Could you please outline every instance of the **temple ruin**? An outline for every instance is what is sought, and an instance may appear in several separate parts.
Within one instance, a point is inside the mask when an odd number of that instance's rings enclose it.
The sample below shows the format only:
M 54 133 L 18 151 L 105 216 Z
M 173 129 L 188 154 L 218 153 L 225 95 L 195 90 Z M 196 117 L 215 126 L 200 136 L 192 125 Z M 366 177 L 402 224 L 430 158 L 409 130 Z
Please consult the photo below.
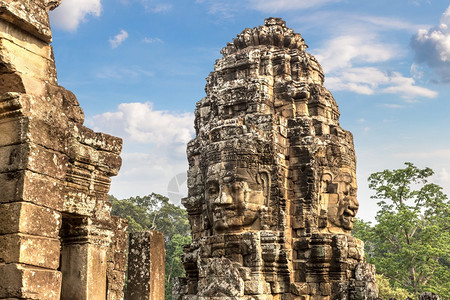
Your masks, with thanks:
M 188 178 L 189 196 L 182 201 L 189 213 L 193 242 L 185 248 L 183 260 L 187 277 L 178 280 L 174 290 L 174 300 L 271 299 L 374 299 L 377 293 L 373 267 L 365 262 L 362 243 L 350 234 L 358 207 L 356 196 L 356 162 L 352 135 L 339 126 L 339 110 L 333 97 L 323 85 L 324 75 L 319 63 L 305 51 L 307 47 L 301 36 L 289 29 L 281 19 L 268 18 L 264 26 L 245 30 L 222 50 L 223 57 L 216 62 L 215 69 L 207 79 L 206 97 L 197 104 L 195 125 L 197 136 L 188 146 L 189 171 Z M 122 139 L 93 131 L 83 126 L 84 115 L 74 94 L 58 85 L 52 47 L 48 11 L 58 6 L 62 0 L 0 0 L 0 299 L 33 299 L 110 300 L 123 299 L 127 256 L 127 221 L 111 215 L 108 197 L 110 178 L 119 172 Z M 128 299 L 160 300 L 164 294 L 164 237 L 152 232 L 134 234 L 130 240 Z
M 330 92 L 323 86 L 324 74 L 318 61 L 305 51 L 307 47 L 301 35 L 288 28 L 283 20 L 269 17 L 263 26 L 245 30 L 222 50 L 223 57 L 217 60 L 213 71 L 206 80 L 206 97 L 198 102 L 195 113 L 196 138 L 188 144 L 188 197 L 182 200 L 187 209 L 192 230 L 193 243 L 185 248 L 183 261 L 187 276 L 179 280 L 174 289 L 174 300 L 261 299 L 374 299 L 377 295 L 373 266 L 365 262 L 362 242 L 350 235 L 358 205 L 356 194 L 356 160 L 352 134 L 340 127 L 338 106 Z
M 122 146 L 122 139 L 95 132 L 83 126 L 84 116 L 75 95 L 58 85 L 54 58 L 50 43 L 52 38 L 47 12 L 59 5 L 62 0 L 0 0 L 0 299 L 123 299 L 124 276 L 126 267 L 127 223 L 123 220 L 110 215 L 110 205 L 107 194 L 110 186 L 110 177 L 116 175 L 121 165 L 120 153 Z

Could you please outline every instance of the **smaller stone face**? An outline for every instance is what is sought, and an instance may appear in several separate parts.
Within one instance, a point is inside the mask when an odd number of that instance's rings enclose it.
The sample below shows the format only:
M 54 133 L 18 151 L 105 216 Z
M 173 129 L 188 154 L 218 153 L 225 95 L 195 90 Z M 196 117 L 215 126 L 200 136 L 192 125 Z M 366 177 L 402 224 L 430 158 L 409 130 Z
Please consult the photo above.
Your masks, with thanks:
M 327 221 L 326 228 L 328 232 L 340 233 L 344 230 L 352 230 L 356 214 L 358 210 L 359 206 L 356 196 L 356 181 L 352 171 L 343 167 L 338 176 L 333 177 L 332 173 L 325 173 L 321 179 L 321 216 L 323 220 Z

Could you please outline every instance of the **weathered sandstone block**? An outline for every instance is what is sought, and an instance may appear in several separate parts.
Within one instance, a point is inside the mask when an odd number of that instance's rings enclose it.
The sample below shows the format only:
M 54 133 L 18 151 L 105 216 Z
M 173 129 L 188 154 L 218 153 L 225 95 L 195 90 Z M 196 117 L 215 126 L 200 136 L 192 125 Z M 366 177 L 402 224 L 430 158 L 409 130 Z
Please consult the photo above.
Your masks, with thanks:
M 60 299 L 61 273 L 57 271 L 38 268 L 34 268 L 30 266 L 11 264 L 0 264 L 0 274 L 7 274 L 7 276 L 0 276 L 0 298 L 40 299 L 44 299 L 55 300 Z
M 0 223 L 3 227 L 0 227 L 0 235 L 20 232 L 25 234 L 55 238 L 59 237 L 59 229 L 62 219 L 61 214 L 57 211 L 37 205 L 25 202 L 16 202 L 12 203 L 0 204 Z
M 59 264 L 60 248 L 60 244 L 58 239 L 47 238 L 22 234 L 5 234 L 0 236 L 0 260 L 8 264 L 11 263 L 18 263 L 55 270 L 58 268 Z M 41 250 L 45 248 L 45 252 Z

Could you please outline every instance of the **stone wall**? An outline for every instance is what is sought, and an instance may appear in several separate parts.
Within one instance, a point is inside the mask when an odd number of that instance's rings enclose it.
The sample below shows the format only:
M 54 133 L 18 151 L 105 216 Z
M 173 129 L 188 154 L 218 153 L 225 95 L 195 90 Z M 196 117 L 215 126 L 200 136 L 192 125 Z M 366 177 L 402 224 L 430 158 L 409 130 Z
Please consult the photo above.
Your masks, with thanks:
M 350 236 L 359 203 L 356 198 L 356 161 L 352 134 L 339 126 L 339 107 L 330 92 L 323 86 L 324 74 L 318 61 L 305 51 L 307 46 L 301 35 L 288 28 L 283 20 L 269 17 L 263 26 L 245 30 L 222 50 L 223 57 L 217 60 L 214 69 L 207 78 L 206 97 L 198 102 L 195 113 L 196 138 L 188 144 L 188 197 L 182 200 L 188 212 L 193 236 L 193 243 L 186 247 L 183 260 L 187 277 L 178 281 L 174 294 L 177 299 L 374 299 L 377 293 L 373 267 L 365 262 L 362 242 Z
M 123 299 L 122 288 L 124 281 L 126 238 L 126 222 L 110 216 L 110 205 L 107 194 L 110 186 L 110 177 L 116 175 L 121 165 L 120 153 L 122 146 L 121 139 L 93 131 L 83 126 L 84 116 L 75 95 L 58 85 L 51 41 L 51 34 L 47 12 L 60 4 L 57 0 L 0 0 L 0 260 L 0 298 L 55 299 Z

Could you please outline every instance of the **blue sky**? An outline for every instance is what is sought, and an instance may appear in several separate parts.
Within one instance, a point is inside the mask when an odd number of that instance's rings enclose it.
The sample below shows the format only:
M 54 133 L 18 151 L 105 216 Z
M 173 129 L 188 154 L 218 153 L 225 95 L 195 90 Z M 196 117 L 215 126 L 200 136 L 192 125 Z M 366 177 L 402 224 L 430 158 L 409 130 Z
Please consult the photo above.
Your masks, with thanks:
M 372 172 L 402 167 L 407 160 L 421 167 L 432 167 L 436 173 L 433 179 L 450 194 L 450 5 L 448 0 L 244 0 L 63 0 L 63 4 L 51 13 L 54 40 L 53 44 L 58 71 L 59 84 L 75 92 L 86 116 L 86 125 L 96 130 L 122 137 L 124 141 L 123 164 L 120 174 L 113 179 L 111 193 L 119 198 L 148 194 L 154 192 L 170 196 L 175 203 L 186 193 L 185 174 L 187 168 L 185 145 L 193 136 L 193 112 L 197 101 L 204 97 L 205 79 L 212 70 L 221 49 L 246 27 L 250 28 L 264 24 L 264 17 L 282 17 L 289 27 L 302 35 L 309 47 L 308 52 L 316 56 L 323 67 L 326 76 L 325 85 L 333 94 L 339 105 L 341 113 L 341 126 L 353 133 L 358 161 L 358 194 L 360 205 L 359 217 L 372 221 L 377 209 L 376 201 L 370 199 L 367 178 Z

